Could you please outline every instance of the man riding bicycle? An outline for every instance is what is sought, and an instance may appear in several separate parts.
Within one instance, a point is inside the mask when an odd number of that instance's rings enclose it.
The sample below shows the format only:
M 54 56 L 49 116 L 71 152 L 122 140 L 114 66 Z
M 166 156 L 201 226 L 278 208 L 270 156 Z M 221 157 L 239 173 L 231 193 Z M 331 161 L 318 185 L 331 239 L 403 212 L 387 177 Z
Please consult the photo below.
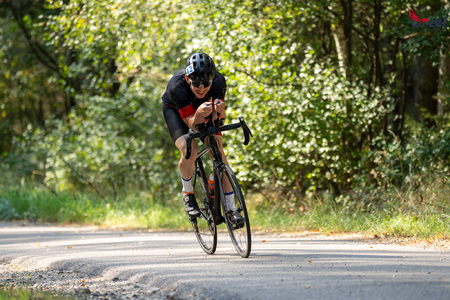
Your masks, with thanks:
M 172 139 L 181 153 L 181 158 L 178 164 L 182 182 L 182 197 L 186 213 L 192 218 L 200 217 L 200 211 L 195 198 L 191 180 L 195 167 L 195 161 L 198 150 L 196 142 L 192 139 L 191 148 L 191 155 L 189 159 L 185 158 L 187 148 L 184 136 L 191 129 L 197 132 L 195 125 L 207 122 L 212 125 L 213 117 L 213 106 L 218 118 L 222 119 L 226 118 L 224 98 L 226 93 L 226 81 L 223 75 L 217 71 L 214 63 L 209 55 L 199 52 L 191 55 L 186 62 L 185 67 L 176 72 L 169 82 L 162 98 L 163 102 L 163 112 L 166 124 Z M 228 181 L 225 179 L 224 186 L 226 205 L 229 210 L 233 210 L 232 217 L 234 222 L 241 223 L 244 219 L 235 208 L 233 191 Z M 223 149 L 222 137 L 220 133 L 216 138 L 224 163 L 228 165 Z M 209 140 L 201 140 L 207 145 Z

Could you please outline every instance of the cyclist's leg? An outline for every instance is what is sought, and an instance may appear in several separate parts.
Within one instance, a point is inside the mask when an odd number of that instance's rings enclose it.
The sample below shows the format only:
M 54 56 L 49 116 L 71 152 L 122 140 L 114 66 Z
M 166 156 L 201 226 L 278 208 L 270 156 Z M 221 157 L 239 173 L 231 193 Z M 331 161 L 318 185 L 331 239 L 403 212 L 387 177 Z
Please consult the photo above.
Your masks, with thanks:
M 223 181 L 222 181 L 225 197 L 225 205 L 227 210 L 231 211 L 230 219 L 233 224 L 237 224 L 241 225 L 245 223 L 245 219 L 237 209 L 238 208 L 242 208 L 242 204 L 238 203 L 239 200 L 234 193 L 233 188 L 229 180 L 228 176 L 223 176 Z M 229 166 L 228 162 L 224 153 L 223 146 L 223 139 L 221 135 L 217 139 L 217 143 L 222 156 L 222 159 L 225 164 Z
M 193 140 L 191 146 L 191 157 L 186 161 L 185 157 L 187 149 L 185 140 L 184 135 L 188 133 L 189 128 L 182 119 L 177 109 L 173 107 L 168 106 L 164 106 L 163 110 L 165 121 L 172 139 L 177 147 L 181 153 L 181 158 L 179 162 L 179 167 L 181 176 L 186 179 L 191 178 L 194 170 L 195 164 L 195 160 L 198 150 L 197 143 Z
M 179 111 L 172 107 L 165 106 L 163 110 L 165 119 L 170 135 L 176 146 L 181 151 L 181 157 L 178 165 L 183 186 L 183 190 L 182 197 L 186 211 L 192 218 L 201 214 L 196 203 L 192 185 L 190 180 L 193 174 L 195 166 L 195 161 L 198 150 L 197 143 L 193 140 L 191 144 L 191 155 L 189 159 L 184 158 L 187 151 L 186 142 L 184 136 L 188 131 L 188 127 L 181 118 Z
M 191 157 L 188 159 L 185 158 L 186 152 L 187 151 L 186 142 L 183 135 L 176 140 L 175 144 L 181 153 L 181 157 L 178 164 L 182 182 L 183 186 L 182 193 L 182 198 L 185 210 L 185 211 L 191 218 L 195 218 L 201 215 L 200 210 L 196 201 L 194 190 L 191 180 L 195 167 L 195 162 L 196 156 L 198 152 L 198 148 L 196 142 L 192 140 L 191 149 Z
M 181 176 L 184 178 L 190 178 L 193 174 L 195 166 L 195 161 L 198 151 L 198 147 L 195 141 L 196 140 L 192 140 L 191 147 L 191 155 L 189 159 L 186 159 L 185 157 L 187 150 L 186 141 L 184 137 L 185 136 L 180 136 L 175 142 L 176 147 L 180 150 L 181 154 L 181 157 L 179 162 L 178 165 L 180 172 Z

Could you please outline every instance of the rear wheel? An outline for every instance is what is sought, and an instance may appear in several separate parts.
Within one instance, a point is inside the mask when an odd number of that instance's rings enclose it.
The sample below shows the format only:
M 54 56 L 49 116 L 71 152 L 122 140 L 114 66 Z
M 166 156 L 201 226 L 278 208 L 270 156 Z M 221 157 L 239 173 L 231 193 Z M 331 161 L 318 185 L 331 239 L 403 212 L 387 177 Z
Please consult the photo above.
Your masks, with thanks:
M 190 219 L 198 242 L 204 251 L 208 254 L 214 254 L 216 250 L 217 244 L 217 233 L 216 226 L 214 222 L 213 214 L 210 206 L 207 200 L 207 196 L 204 191 L 202 187 L 200 181 L 196 188 L 194 185 L 194 193 L 196 197 L 201 213 L 201 215 L 194 219 Z M 201 177 L 196 178 L 201 180 Z
M 251 235 L 249 219 L 247 210 L 244 199 L 243 194 L 233 170 L 227 165 L 223 165 L 219 182 L 222 207 L 227 228 L 231 239 L 237 251 L 241 257 L 246 258 L 250 255 L 251 249 Z M 228 180 L 232 188 L 233 202 L 226 204 L 223 186 L 224 181 Z M 233 210 L 237 211 L 244 219 L 243 221 L 238 224 L 233 220 L 232 215 Z

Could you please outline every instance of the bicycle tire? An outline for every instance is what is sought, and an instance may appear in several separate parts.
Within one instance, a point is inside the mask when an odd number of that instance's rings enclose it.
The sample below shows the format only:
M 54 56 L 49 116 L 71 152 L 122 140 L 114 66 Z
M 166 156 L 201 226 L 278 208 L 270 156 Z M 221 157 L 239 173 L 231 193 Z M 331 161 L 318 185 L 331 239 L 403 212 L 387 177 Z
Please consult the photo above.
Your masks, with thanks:
M 205 253 L 210 254 L 214 254 L 216 250 L 217 246 L 217 230 L 216 225 L 214 222 L 213 212 L 210 205 L 208 203 L 207 196 L 201 186 L 193 189 L 197 200 L 202 199 L 201 203 L 199 203 L 199 207 L 201 212 L 200 216 L 194 219 L 191 219 L 191 221 L 197 240 L 199 244 Z
M 242 191 L 235 175 L 231 168 L 227 165 L 224 164 L 220 172 L 220 178 L 219 183 L 221 199 L 221 204 L 224 214 L 225 221 L 229 234 L 229 235 L 236 250 L 241 257 L 245 258 L 249 257 L 251 250 L 251 232 L 248 214 Z M 245 219 L 245 222 L 239 226 L 232 223 L 229 212 L 227 212 L 225 201 L 225 196 L 223 188 L 223 181 L 224 175 L 229 180 L 233 190 L 235 208 L 242 214 Z

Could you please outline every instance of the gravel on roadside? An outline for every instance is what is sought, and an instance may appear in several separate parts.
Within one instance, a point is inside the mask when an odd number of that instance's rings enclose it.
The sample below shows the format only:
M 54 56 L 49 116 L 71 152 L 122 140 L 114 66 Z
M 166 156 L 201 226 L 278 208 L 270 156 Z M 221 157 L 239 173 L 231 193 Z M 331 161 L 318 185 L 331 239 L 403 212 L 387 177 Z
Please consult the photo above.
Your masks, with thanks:
M 27 287 L 31 290 L 40 291 L 47 291 L 55 294 L 72 296 L 78 299 L 130 299 L 179 300 L 177 299 L 195 300 L 206 299 L 194 294 L 186 294 L 178 293 L 174 288 L 163 289 L 153 286 L 134 283 L 116 277 L 110 280 L 106 280 L 99 276 L 91 276 L 88 274 L 76 273 L 71 271 L 61 270 L 50 270 L 24 269 L 20 266 L 15 264 L 4 262 L 0 262 L 0 287 Z

